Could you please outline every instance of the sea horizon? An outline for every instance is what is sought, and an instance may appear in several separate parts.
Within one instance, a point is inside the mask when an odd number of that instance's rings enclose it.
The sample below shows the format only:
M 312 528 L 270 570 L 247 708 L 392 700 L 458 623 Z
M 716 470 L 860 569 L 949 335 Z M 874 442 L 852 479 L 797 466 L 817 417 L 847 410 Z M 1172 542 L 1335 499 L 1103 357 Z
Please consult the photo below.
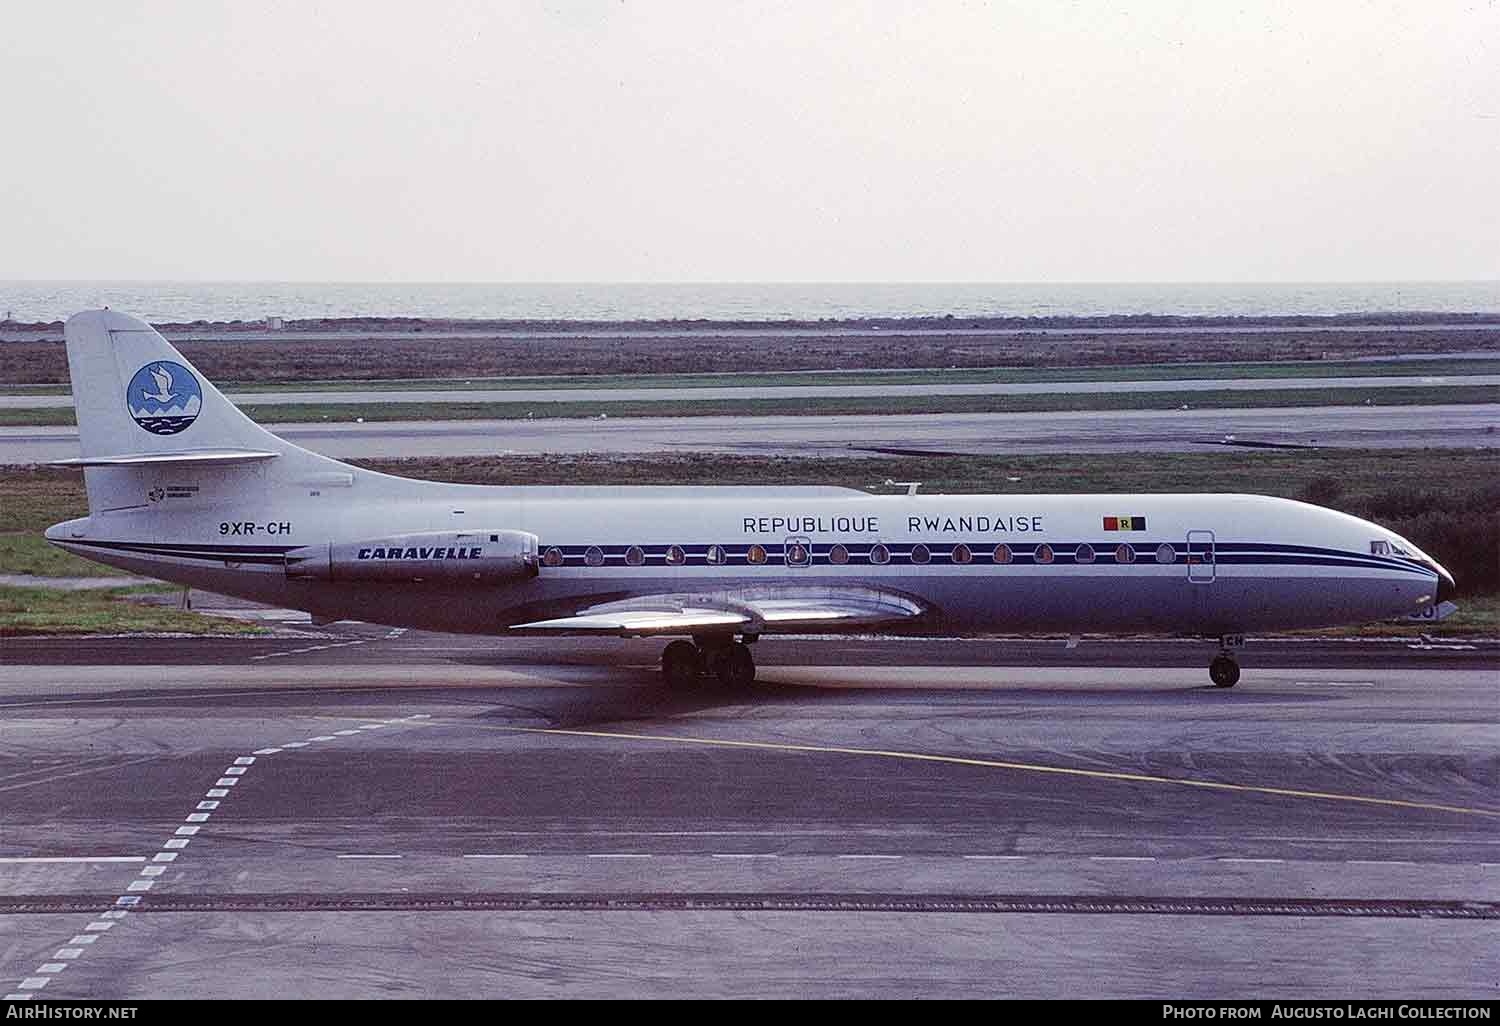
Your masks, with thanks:
M 1180 316 L 1185 317 L 1330 316 L 1356 314 L 1500 314 L 1500 280 L 1353 282 L 1046 282 L 695 282 L 661 283 L 603 282 L 294 282 L 214 280 L 37 280 L 0 280 L 0 317 L 19 323 L 60 321 L 83 309 L 111 306 L 155 322 L 296 320 L 365 317 L 540 321 L 658 321 L 662 320 L 809 321 L 863 318 Z

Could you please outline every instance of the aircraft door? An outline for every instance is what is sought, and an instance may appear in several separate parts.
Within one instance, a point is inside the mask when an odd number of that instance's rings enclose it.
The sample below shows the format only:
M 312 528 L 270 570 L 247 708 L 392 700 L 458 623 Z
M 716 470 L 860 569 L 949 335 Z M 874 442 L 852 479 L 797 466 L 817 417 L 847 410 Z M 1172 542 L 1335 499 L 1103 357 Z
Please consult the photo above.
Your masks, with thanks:
M 1214 534 L 1211 530 L 1190 530 L 1187 534 L 1187 566 L 1189 581 L 1196 583 L 1212 583 L 1216 577 Z

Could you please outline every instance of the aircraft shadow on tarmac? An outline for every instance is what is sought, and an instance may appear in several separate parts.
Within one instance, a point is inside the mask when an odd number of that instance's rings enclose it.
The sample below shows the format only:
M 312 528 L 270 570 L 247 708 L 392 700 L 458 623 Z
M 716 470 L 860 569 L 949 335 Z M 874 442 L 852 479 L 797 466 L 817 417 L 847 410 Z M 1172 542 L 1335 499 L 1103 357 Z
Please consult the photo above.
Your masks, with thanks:
M 1340 699 L 1330 694 L 1240 691 L 1232 694 L 1211 685 L 1111 687 L 1044 685 L 922 687 L 834 686 L 776 681 L 761 682 L 746 690 L 726 689 L 707 679 L 694 691 L 667 689 L 652 672 L 630 667 L 610 673 L 559 673 L 571 686 L 552 688 L 541 678 L 526 700 L 521 701 L 514 686 L 494 693 L 495 708 L 478 716 L 513 721 L 518 709 L 548 720 L 551 726 L 576 729 L 631 722 L 654 721 L 675 716 L 756 705 L 784 711 L 799 707 L 876 702 L 884 707 L 924 709 L 960 702 L 970 705 L 992 698 L 997 706 L 1024 706 L 1027 712 L 1085 707 L 1124 706 L 1147 709 L 1158 715 L 1177 709 L 1200 713 L 1205 702 L 1228 703 L 1236 707 L 1320 704 Z M 512 659 L 483 660 L 489 666 L 515 665 Z M 469 689 L 466 700 L 482 705 L 486 700 Z M 529 663 L 527 669 L 546 671 L 546 663 Z

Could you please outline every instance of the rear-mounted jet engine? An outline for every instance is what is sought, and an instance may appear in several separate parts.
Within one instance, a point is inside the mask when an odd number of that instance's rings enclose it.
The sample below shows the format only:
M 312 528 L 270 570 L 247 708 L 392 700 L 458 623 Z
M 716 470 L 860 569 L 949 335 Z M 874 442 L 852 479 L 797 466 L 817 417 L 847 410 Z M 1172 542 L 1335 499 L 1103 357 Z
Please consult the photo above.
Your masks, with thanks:
M 509 582 L 538 575 L 538 537 L 529 532 L 511 531 L 426 532 L 349 542 L 335 542 L 298 548 L 286 554 L 287 577 L 342 581 L 367 581 L 442 584 L 465 582 Z

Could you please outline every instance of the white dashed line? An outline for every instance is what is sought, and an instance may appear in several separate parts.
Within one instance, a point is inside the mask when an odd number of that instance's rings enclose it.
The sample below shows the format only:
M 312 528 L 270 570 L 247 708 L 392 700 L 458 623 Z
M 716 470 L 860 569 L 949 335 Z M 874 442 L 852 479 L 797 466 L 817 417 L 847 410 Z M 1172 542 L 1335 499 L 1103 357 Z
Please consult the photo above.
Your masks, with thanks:
M 984 861 L 1023 861 L 1027 859 L 1027 856 L 1019 855 L 993 855 L 982 854 L 978 855 L 966 855 L 962 857 L 967 860 Z
M 1398 860 L 1346 860 L 1346 864 L 1351 865 L 1383 865 L 1390 866 L 1394 865 L 1405 866 L 1417 865 L 1414 861 Z
M 744 860 L 759 859 L 776 859 L 780 855 L 773 853 L 715 853 L 710 855 L 711 858 L 722 859 Z
M 1089 861 L 1104 862 L 1154 862 L 1158 860 L 1154 857 L 1124 856 L 1091 856 Z
M 525 859 L 531 857 L 527 854 L 508 854 L 498 853 L 496 854 L 465 854 L 461 857 L 468 859 L 484 859 L 488 860 L 509 859 Z
M 649 859 L 653 857 L 651 854 L 643 853 L 589 853 L 586 857 L 596 859 Z
M 0 858 L 0 864 L 29 864 L 44 863 L 67 864 L 110 863 L 137 863 L 146 861 L 145 856 L 78 856 L 76 857 L 6 857 Z
M 839 854 L 836 858 L 847 860 L 898 860 L 904 857 L 900 855 L 888 854 Z
M 401 859 L 405 856 L 398 854 L 361 854 L 338 854 L 335 858 L 356 860 L 363 859 Z
M 1312 687 L 1339 687 L 1362 688 L 1372 688 L 1375 686 L 1373 682 L 1351 682 L 1329 681 L 1295 681 L 1293 686 Z
M 1216 860 L 1223 863 L 1250 864 L 1280 864 L 1285 862 L 1285 859 L 1275 858 L 1226 857 L 1221 857 Z
M 57 974 L 62 972 L 104 933 L 110 930 L 142 901 L 142 893 L 150 891 L 172 862 L 220 806 L 218 799 L 227 797 L 259 757 L 278 753 L 285 749 L 303 748 L 314 742 L 328 742 L 355 735 L 361 730 L 388 726 L 383 723 L 339 731 L 334 735 L 319 735 L 309 740 L 256 749 L 253 755 L 238 756 L 196 805 L 196 810 L 185 817 L 186 824 L 175 828 L 174 835 L 164 840 L 161 851 L 152 856 L 151 861 L 114 901 L 115 908 L 100 914 L 54 954 L 54 958 L 66 960 L 44 963 L 20 982 L 18 990 L 6 994 L 4 1000 L 29 1000 Z M 0 858 L 0 864 L 69 863 L 139 863 L 147 861 L 145 856 L 9 856 Z M 342 854 L 338 858 L 357 859 L 401 859 L 400 854 Z M 398 723 L 430 718 L 423 713 L 392 721 Z M 265 658 L 295 653 L 287 652 L 251 658 Z M 343 644 L 363 644 L 357 641 Z

